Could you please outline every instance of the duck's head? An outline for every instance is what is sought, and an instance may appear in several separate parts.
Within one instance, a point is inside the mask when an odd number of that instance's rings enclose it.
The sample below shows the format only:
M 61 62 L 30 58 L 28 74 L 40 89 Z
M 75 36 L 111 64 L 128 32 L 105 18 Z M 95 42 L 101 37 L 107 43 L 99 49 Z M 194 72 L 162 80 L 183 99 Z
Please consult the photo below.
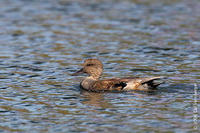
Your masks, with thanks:
M 98 79 L 101 75 L 103 71 L 103 65 L 101 61 L 97 59 L 86 59 L 83 64 L 83 68 L 71 75 L 75 76 L 78 75 L 82 73 L 84 73 L 88 74 L 88 75 L 93 77 L 94 78 Z

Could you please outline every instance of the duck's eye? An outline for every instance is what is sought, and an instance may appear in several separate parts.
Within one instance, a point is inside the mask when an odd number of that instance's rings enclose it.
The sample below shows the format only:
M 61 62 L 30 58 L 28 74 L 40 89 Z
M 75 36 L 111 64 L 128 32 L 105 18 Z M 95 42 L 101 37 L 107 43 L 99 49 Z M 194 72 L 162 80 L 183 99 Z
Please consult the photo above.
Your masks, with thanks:
M 87 66 L 93 66 L 95 64 L 87 64 Z

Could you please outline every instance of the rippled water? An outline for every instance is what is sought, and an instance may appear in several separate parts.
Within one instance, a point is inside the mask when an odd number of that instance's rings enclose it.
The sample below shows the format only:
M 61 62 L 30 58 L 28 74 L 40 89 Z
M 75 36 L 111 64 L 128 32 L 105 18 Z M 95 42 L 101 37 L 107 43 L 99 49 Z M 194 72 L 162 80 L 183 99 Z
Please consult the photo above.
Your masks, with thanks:
M 200 74 L 200 4 L 198 0 L 186 1 L 188 0 L 167 0 L 163 1 L 155 0 L 94 0 L 90 1 L 76 0 L 42 0 L 0 0 L 0 100 L 0 132 L 103 132 L 198 132 L 199 128 Z M 157 76 L 159 75 L 168 77 L 166 83 L 161 86 L 157 92 L 149 93 L 138 92 L 126 93 L 92 93 L 79 90 L 79 83 L 83 77 L 72 77 L 70 74 L 80 68 L 83 59 L 92 57 L 98 58 L 104 62 L 104 71 L 103 78 L 113 77 L 134 76 Z

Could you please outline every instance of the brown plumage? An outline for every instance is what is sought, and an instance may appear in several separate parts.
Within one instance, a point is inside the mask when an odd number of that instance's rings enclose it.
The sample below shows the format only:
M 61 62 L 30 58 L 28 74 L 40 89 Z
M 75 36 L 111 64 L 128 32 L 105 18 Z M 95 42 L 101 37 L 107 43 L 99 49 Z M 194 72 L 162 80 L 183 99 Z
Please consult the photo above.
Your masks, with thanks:
M 94 91 L 98 92 L 103 91 L 120 91 L 139 90 L 147 91 L 149 90 L 156 89 L 157 86 L 161 84 L 161 82 L 154 82 L 157 80 L 161 79 L 161 77 L 157 77 L 143 78 L 136 77 L 132 78 L 133 77 L 123 78 L 114 78 L 110 79 L 100 80 L 100 77 L 103 71 L 103 64 L 97 59 L 88 59 L 84 61 L 83 68 L 72 75 L 77 75 L 81 73 L 86 73 L 90 76 L 88 77 L 86 77 L 80 84 L 81 88 L 82 88 L 89 91 Z

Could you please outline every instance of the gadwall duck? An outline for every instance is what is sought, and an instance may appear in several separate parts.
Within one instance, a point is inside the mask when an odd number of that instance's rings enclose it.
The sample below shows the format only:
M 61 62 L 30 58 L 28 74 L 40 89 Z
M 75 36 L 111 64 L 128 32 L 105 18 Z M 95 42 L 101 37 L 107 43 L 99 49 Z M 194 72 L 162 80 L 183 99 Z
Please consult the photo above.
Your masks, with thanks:
M 161 84 L 161 82 L 157 82 L 155 81 L 161 79 L 161 77 L 152 77 L 142 78 L 136 77 L 120 78 L 116 78 L 100 80 L 100 77 L 103 71 L 103 65 L 101 61 L 97 59 L 87 59 L 84 61 L 83 68 L 71 75 L 74 75 L 72 76 L 78 75 L 82 73 L 85 73 L 89 75 L 88 77 L 84 78 L 82 82 L 80 83 L 80 87 L 85 90 L 98 92 L 103 91 L 122 91 L 139 90 L 146 91 L 156 89 L 157 86 Z

